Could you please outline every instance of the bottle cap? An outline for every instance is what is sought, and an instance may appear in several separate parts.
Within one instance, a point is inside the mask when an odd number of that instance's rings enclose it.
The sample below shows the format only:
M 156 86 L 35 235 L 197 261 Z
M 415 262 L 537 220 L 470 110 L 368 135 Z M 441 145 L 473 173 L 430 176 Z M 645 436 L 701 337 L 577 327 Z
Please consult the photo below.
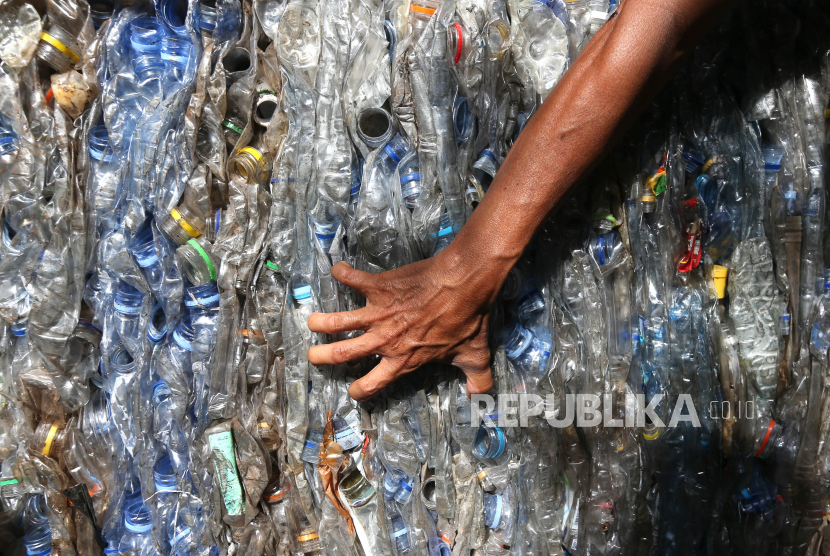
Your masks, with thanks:
M 713 271 L 714 285 L 716 290 L 718 299 L 722 299 L 725 297 L 727 280 L 728 268 L 718 265 L 713 265 Z

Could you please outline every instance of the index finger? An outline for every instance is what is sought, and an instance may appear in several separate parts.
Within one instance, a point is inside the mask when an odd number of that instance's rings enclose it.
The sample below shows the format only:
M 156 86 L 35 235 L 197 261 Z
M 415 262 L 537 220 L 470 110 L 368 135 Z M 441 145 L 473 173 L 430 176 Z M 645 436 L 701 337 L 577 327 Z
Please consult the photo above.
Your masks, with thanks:
M 332 334 L 343 332 L 358 330 L 367 330 L 371 323 L 370 310 L 366 307 L 352 311 L 333 313 L 313 313 L 309 316 L 308 323 L 308 327 L 312 332 Z

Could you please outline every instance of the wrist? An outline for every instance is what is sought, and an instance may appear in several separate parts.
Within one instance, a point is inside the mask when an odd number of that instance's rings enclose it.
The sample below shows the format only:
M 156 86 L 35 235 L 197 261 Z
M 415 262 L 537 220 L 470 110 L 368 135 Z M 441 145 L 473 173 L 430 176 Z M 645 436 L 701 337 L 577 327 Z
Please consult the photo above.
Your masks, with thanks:
M 489 306 L 496 298 L 501 289 L 502 284 L 514 263 L 507 265 L 488 250 L 474 249 L 456 240 L 449 245 L 433 258 L 434 267 L 441 276 L 442 282 L 450 286 L 463 284 L 465 289 L 473 292 Z

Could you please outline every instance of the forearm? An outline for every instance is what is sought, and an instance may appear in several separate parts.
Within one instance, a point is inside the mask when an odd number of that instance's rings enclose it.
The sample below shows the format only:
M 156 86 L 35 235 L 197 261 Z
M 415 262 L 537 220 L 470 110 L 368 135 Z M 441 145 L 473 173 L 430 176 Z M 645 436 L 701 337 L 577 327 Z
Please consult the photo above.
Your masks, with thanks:
M 458 279 L 494 299 L 500 285 L 550 211 L 626 130 L 671 74 L 678 62 L 731 4 L 712 0 L 693 2 L 686 0 L 628 0 L 619 14 L 599 31 L 521 133 L 483 200 L 446 252 L 448 270 L 458 274 Z

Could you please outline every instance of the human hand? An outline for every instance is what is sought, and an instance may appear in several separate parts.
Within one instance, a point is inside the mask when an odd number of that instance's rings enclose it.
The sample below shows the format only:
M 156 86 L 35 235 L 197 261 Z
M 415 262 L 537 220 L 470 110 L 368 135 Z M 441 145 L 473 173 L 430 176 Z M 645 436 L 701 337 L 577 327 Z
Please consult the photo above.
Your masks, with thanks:
M 488 392 L 493 386 L 487 337 L 487 329 L 489 309 L 496 291 L 485 291 L 466 280 L 461 265 L 454 264 L 448 248 L 434 257 L 379 274 L 372 274 L 354 269 L 344 262 L 336 263 L 331 272 L 334 278 L 364 295 L 367 301 L 366 307 L 352 311 L 331 314 L 313 313 L 307 323 L 313 332 L 333 334 L 361 329 L 366 333 L 353 339 L 312 347 L 307 356 L 313 365 L 339 364 L 376 354 L 381 356 L 381 361 L 373 370 L 350 386 L 349 393 L 355 400 L 366 401 L 399 377 L 435 360 L 459 367 L 467 375 L 467 392 L 471 394 Z

